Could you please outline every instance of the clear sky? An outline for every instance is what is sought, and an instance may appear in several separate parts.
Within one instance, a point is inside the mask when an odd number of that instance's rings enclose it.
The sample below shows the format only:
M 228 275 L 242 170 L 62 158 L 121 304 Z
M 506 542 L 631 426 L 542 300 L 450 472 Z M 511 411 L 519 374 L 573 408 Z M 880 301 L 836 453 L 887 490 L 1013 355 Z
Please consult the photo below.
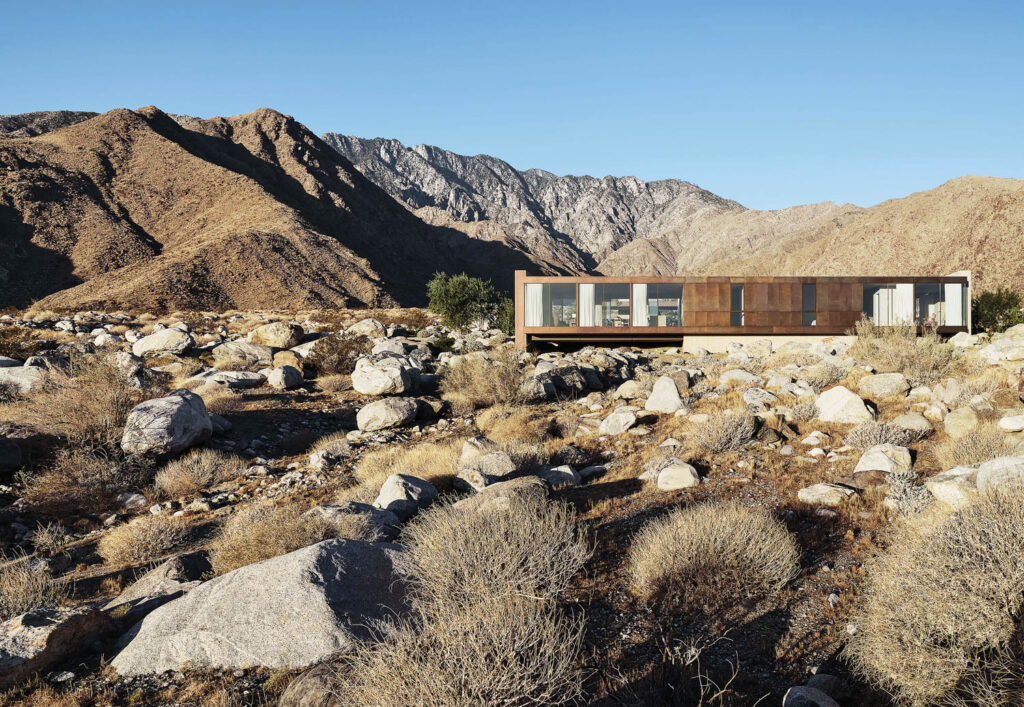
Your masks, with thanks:
M 466 154 L 492 153 L 519 168 L 540 167 L 556 173 L 682 178 L 757 209 L 828 200 L 868 205 L 931 187 L 966 173 L 1024 178 L 1024 1 L 812 1 L 542 2 L 391 2 L 384 0 L 324 2 L 35 2 L 0 0 L 0 114 L 62 108 L 96 110 L 154 104 L 166 111 L 203 116 L 238 114 L 266 105 L 294 116 L 315 131 L 398 138 L 406 144 L 429 143 Z

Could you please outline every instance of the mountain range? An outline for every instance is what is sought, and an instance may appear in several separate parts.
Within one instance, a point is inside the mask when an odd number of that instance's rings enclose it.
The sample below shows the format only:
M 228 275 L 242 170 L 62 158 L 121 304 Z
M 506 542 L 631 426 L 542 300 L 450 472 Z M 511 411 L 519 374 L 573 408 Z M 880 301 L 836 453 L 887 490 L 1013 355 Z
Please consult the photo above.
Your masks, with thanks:
M 266 108 L 230 118 L 199 119 L 146 108 L 98 113 L 62 111 L 0 116 L 0 304 L 58 308 L 217 309 L 318 307 L 423 303 L 425 283 L 435 271 L 467 271 L 508 287 L 516 267 L 537 273 L 672 274 L 941 274 L 970 268 L 979 286 L 1009 285 L 1024 290 L 1024 180 L 961 176 L 934 189 L 866 208 L 828 202 L 767 211 L 750 209 L 682 180 L 645 181 L 632 177 L 559 176 L 539 169 L 518 170 L 494 156 L 464 156 L 436 147 L 328 133 L 320 138 L 291 117 Z

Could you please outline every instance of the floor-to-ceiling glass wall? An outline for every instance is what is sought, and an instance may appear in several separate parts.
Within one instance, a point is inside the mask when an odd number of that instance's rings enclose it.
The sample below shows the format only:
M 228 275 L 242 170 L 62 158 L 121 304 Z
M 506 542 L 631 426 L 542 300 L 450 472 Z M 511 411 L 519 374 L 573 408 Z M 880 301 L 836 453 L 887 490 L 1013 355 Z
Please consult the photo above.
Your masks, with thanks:
M 594 326 L 607 327 L 630 327 L 630 285 L 626 283 L 597 283 L 594 289 L 596 322 Z
M 647 325 L 661 327 L 682 327 L 683 297 L 683 283 L 658 283 L 647 285 Z
M 526 283 L 524 294 L 525 303 L 524 322 L 527 327 L 551 326 L 556 327 L 573 327 L 577 325 L 577 290 L 575 284 L 556 284 Z

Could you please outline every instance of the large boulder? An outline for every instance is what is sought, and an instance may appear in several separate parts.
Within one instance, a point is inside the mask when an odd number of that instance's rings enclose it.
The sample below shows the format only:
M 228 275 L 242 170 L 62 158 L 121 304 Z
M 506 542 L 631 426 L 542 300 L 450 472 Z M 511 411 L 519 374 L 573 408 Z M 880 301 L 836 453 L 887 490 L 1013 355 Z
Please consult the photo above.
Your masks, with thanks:
M 184 389 L 178 389 L 164 397 L 152 399 L 139 404 L 129 413 L 121 441 L 121 448 L 129 454 L 158 456 L 177 453 L 212 436 L 212 425 L 203 400 L 199 395 Z
M 211 570 L 211 565 L 203 552 L 193 552 L 177 555 L 165 561 L 142 576 L 115 598 L 102 607 L 107 611 L 117 610 L 122 622 L 135 622 L 156 608 L 199 586 L 204 575 Z
M 873 375 L 868 375 L 861 378 L 858 384 L 858 392 L 870 398 L 879 398 L 895 396 L 904 394 L 910 390 L 910 385 L 903 373 L 882 373 Z
M 700 477 L 696 469 L 691 464 L 676 460 L 661 469 L 657 475 L 657 487 L 661 490 L 669 491 L 690 488 L 699 485 Z
M 1019 432 L 1024 431 L 1024 415 L 1012 415 L 1003 417 L 998 421 L 998 427 L 1005 432 Z
M 472 496 L 458 501 L 455 505 L 460 511 L 468 513 L 484 513 L 507 510 L 514 499 L 519 498 L 543 500 L 550 496 L 551 488 L 546 481 L 536 476 L 525 476 L 509 480 L 497 482 L 488 486 Z
M 961 508 L 970 504 L 977 495 L 977 481 L 978 471 L 975 467 L 963 466 L 958 466 L 924 480 L 924 487 L 939 501 L 955 509 Z
M 133 344 L 132 349 L 133 354 L 140 357 L 154 357 L 168 355 L 179 355 L 194 346 L 195 342 L 192 336 L 187 332 L 174 328 L 168 328 L 156 332 L 140 339 Z
M 875 417 L 859 396 L 844 386 L 836 386 L 825 391 L 818 396 L 815 401 L 818 412 L 817 419 L 826 422 L 831 422 L 847 424 L 857 424 L 871 420 Z
M 256 328 L 248 333 L 247 340 L 254 344 L 280 349 L 287 349 L 297 345 L 301 342 L 304 334 L 302 327 L 284 322 L 273 322 Z
M 649 411 L 663 413 L 673 413 L 679 410 L 684 406 L 675 381 L 670 376 L 662 376 L 657 379 L 647 400 L 644 407 Z
M 414 382 L 412 371 L 395 358 L 385 358 L 376 362 L 368 358 L 363 358 L 358 360 L 351 376 L 353 388 L 358 392 L 369 395 L 393 395 L 405 393 L 412 389 Z
M 263 368 L 273 366 L 273 352 L 270 347 L 245 341 L 229 341 L 221 344 L 213 348 L 212 352 L 216 366 L 221 367 Z
M 428 507 L 439 496 L 435 487 L 427 481 L 414 476 L 403 474 L 393 474 L 387 478 L 373 504 L 377 508 L 389 511 L 403 521 L 409 518 L 419 510 Z
M 257 667 L 280 668 L 301 668 L 336 653 L 354 649 L 360 640 L 374 637 L 374 625 L 407 614 L 406 582 L 411 573 L 411 563 L 403 546 L 344 539 L 333 539 L 238 569 L 208 581 L 179 598 L 155 610 L 132 629 L 122 642 L 127 644 L 110 664 L 121 675 L 147 674 L 192 667 L 204 669 Z
M 275 368 L 268 374 L 267 379 L 268 384 L 277 389 L 290 389 L 299 386 L 303 383 L 303 375 L 298 369 L 290 365 L 283 365 Z
M 37 391 L 43 388 L 49 380 L 49 373 L 46 369 L 35 366 L 12 367 L 0 368 L 0 385 L 10 386 L 17 394 L 24 395 Z
M 948 436 L 954 439 L 959 439 L 964 437 L 973 432 L 977 427 L 979 423 L 979 416 L 971 407 L 965 407 L 952 411 L 946 415 L 943 422 L 945 431 Z
M 406 425 L 416 419 L 418 409 L 418 405 L 415 399 L 406 397 L 394 397 L 371 402 L 360 409 L 357 414 L 357 425 L 359 430 L 369 432 Z
M 816 506 L 836 507 L 840 505 L 857 491 L 853 488 L 842 484 L 820 483 L 798 490 L 798 500 L 809 505 Z
M 94 609 L 58 608 L 28 612 L 0 624 L 0 686 L 13 685 L 26 680 L 34 673 L 45 671 L 71 656 L 84 651 L 90 644 L 110 628 L 110 619 L 103 613 Z
M 185 381 L 185 385 L 194 385 L 197 389 L 208 384 L 218 385 L 234 389 L 243 389 L 259 387 L 267 381 L 265 375 L 255 372 L 208 369 L 191 377 Z
M 982 492 L 1011 483 L 1019 484 L 1024 481 L 1024 457 L 1016 456 L 1003 456 L 984 462 L 978 467 L 977 480 L 978 489 Z
M 915 433 L 923 437 L 929 435 L 934 429 L 931 423 L 925 416 L 917 412 L 903 413 L 891 421 L 890 425 L 904 429 Z

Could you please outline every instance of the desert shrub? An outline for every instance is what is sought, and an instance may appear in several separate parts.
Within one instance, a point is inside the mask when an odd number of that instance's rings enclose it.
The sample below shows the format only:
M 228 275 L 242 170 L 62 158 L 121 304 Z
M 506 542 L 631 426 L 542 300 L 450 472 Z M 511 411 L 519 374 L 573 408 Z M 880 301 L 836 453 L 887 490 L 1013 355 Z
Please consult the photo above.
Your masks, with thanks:
M 467 356 L 445 371 L 440 387 L 442 398 L 449 403 L 457 415 L 467 414 L 475 409 L 500 404 L 515 405 L 525 401 L 522 389 L 525 375 L 517 353 L 513 347 L 507 346 L 492 351 L 489 359 L 479 356 Z
M 491 598 L 525 597 L 546 600 L 560 595 L 592 553 L 584 529 L 569 506 L 540 499 L 514 496 L 510 499 L 507 507 L 486 512 L 467 513 L 451 504 L 438 505 L 418 516 L 403 532 L 417 569 L 414 583 L 418 606 L 432 610 L 442 607 L 465 606 Z
M 1021 651 L 1020 623 L 1024 600 L 1024 555 L 1019 551 L 1024 541 L 1024 498 L 1019 487 L 1010 487 L 988 496 L 934 524 L 905 525 L 870 568 L 862 600 L 853 618 L 857 631 L 850 639 L 845 652 L 857 670 L 878 685 L 894 693 L 901 703 L 922 705 L 944 702 L 985 685 L 987 675 L 998 675 L 1011 668 L 1019 676 L 1024 668 Z
M 95 450 L 72 448 L 60 451 L 50 467 L 28 479 L 23 497 L 27 506 L 37 512 L 58 515 L 96 513 L 107 510 L 114 504 L 118 495 L 147 485 L 152 477 L 152 469 L 147 459 L 135 457 L 123 458 L 100 449 Z
M 140 564 L 159 558 L 181 544 L 187 538 L 187 529 L 182 519 L 164 515 L 151 515 L 142 517 L 109 531 L 100 540 L 97 546 L 97 552 L 108 564 L 117 565 Z
M 804 422 L 812 420 L 816 418 L 818 414 L 817 404 L 813 401 L 805 401 L 793 405 L 790 411 L 790 418 L 796 422 Z
M 476 419 L 477 427 L 491 439 L 499 443 L 510 442 L 542 442 L 550 438 L 557 429 L 555 422 L 547 411 L 534 409 L 528 406 L 516 406 L 496 405 L 480 413 Z
M 67 596 L 67 584 L 54 579 L 49 572 L 27 560 L 21 559 L 0 567 L 0 621 L 4 621 L 27 612 L 59 606 Z
M 496 308 L 494 321 L 494 325 L 508 335 L 513 335 L 515 330 L 515 304 L 514 299 L 507 297 L 501 297 Z
M 749 597 L 777 590 L 794 577 L 798 569 L 799 552 L 795 541 L 784 525 L 765 510 L 748 507 L 734 503 L 708 503 L 683 509 L 677 508 L 664 517 L 647 523 L 634 537 L 627 558 L 627 566 L 632 589 L 639 597 L 672 608 L 692 608 Z
M 429 340 L 428 343 L 434 351 L 436 353 L 449 352 L 454 350 L 455 340 L 452 336 L 443 335 L 438 335 Z
M 176 498 L 190 495 L 221 482 L 236 478 L 245 472 L 245 462 L 239 457 L 211 449 L 198 449 L 170 462 L 157 472 L 154 483 L 157 491 L 166 498 Z
M 111 361 L 99 356 L 74 355 L 66 372 L 53 371 L 50 386 L 26 398 L 21 405 L 24 421 L 37 428 L 60 435 L 73 445 L 83 447 L 117 446 L 128 415 L 132 408 L 144 399 L 144 394 L 131 386 L 125 373 Z
M 948 438 L 930 448 L 932 453 L 944 470 L 959 466 L 973 466 L 997 457 L 1012 454 L 1012 446 L 1007 437 L 993 422 L 981 424 L 969 434 L 959 439 Z
M 455 275 L 437 272 L 427 285 L 428 308 L 439 315 L 446 326 L 456 329 L 464 329 L 471 323 L 479 319 L 493 318 L 495 309 L 499 302 L 499 295 L 490 281 L 469 276 L 464 273 Z
M 1020 294 L 1008 287 L 984 291 L 972 299 L 972 324 L 988 333 L 1000 333 L 1011 327 L 1024 322 L 1024 313 Z
M 4 356 L 23 360 L 42 351 L 41 344 L 36 338 L 34 332 L 30 329 L 15 325 L 0 326 L 0 356 Z
M 739 450 L 752 439 L 757 430 L 756 421 L 752 415 L 745 411 L 730 410 L 720 413 L 713 414 L 707 421 L 696 426 L 691 439 L 697 447 L 707 452 L 715 453 Z
M 210 561 L 216 574 L 222 574 L 241 567 L 275 557 L 335 537 L 369 540 L 378 539 L 367 518 L 352 514 L 344 519 L 341 524 L 328 522 L 322 518 L 304 516 L 301 508 L 295 505 L 277 506 L 262 504 L 243 509 L 230 516 L 211 545 Z
M 37 551 L 52 555 L 61 552 L 73 539 L 71 535 L 64 526 L 57 523 L 39 524 L 32 537 L 32 542 Z
M 379 489 L 388 476 L 397 473 L 407 474 L 424 479 L 435 485 L 443 486 L 456 472 L 456 465 L 461 452 L 462 438 L 436 443 L 421 443 L 408 448 L 395 445 L 386 445 L 366 453 L 359 461 L 353 470 L 353 476 L 361 483 L 374 488 Z
M 452 605 L 443 615 L 404 626 L 383 641 L 357 654 L 339 678 L 338 693 L 341 703 L 374 707 L 391 707 L 395 705 L 418 705 L 422 707 L 468 707 L 478 705 L 554 705 L 576 703 L 582 696 L 582 657 L 583 621 L 563 617 L 553 606 L 514 597 L 497 597 L 489 602 L 468 606 Z
M 838 383 L 844 379 L 847 374 L 847 370 L 839 366 L 829 363 L 822 363 L 822 364 L 811 367 L 801 374 L 801 378 L 811 387 L 815 390 L 820 392 L 822 390 Z
M 896 426 L 874 421 L 868 421 L 858 425 L 845 434 L 843 440 L 845 444 L 859 450 L 863 451 L 880 444 L 892 444 L 905 447 L 923 438 L 922 433 Z
M 399 326 L 414 331 L 422 329 L 432 324 L 434 319 L 430 314 L 423 310 L 418 308 L 409 308 L 395 311 L 389 310 L 375 311 L 370 315 L 386 327 L 395 326 Z
M 890 326 L 876 326 L 870 319 L 862 318 L 855 326 L 856 341 L 849 352 L 858 362 L 867 364 L 880 372 L 903 372 L 912 385 L 932 384 L 950 375 L 955 365 L 955 347 L 942 341 L 934 329 L 927 327 L 919 337 L 916 325 L 906 324 Z
M 359 357 L 369 354 L 373 345 L 372 340 L 365 336 L 352 336 L 336 333 L 318 341 L 311 351 L 309 356 L 303 359 L 303 363 L 311 367 L 317 376 L 337 374 L 351 374 Z

